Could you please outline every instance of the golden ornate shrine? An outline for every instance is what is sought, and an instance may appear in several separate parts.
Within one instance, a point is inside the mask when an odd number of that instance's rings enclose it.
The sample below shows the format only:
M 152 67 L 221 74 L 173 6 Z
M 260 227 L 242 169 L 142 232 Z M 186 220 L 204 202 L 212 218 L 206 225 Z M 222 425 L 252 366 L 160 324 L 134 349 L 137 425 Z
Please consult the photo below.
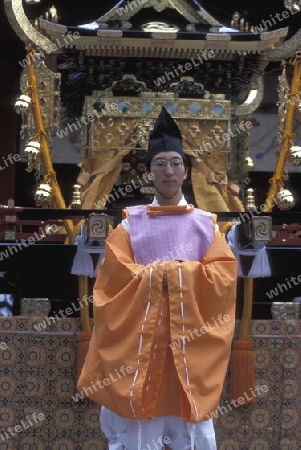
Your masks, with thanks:
M 191 161 L 191 172 L 186 191 L 200 208 L 213 211 L 239 211 L 243 209 L 239 194 L 239 184 L 247 175 L 250 164 L 247 145 L 250 125 L 246 127 L 251 114 L 260 104 L 263 96 L 263 70 L 270 60 L 294 54 L 298 44 L 297 35 L 286 41 L 287 28 L 254 33 L 228 29 L 195 2 L 181 0 L 176 6 L 169 1 L 120 2 L 88 27 L 78 27 L 76 31 L 56 22 L 55 14 L 48 21 L 40 17 L 38 27 L 33 26 L 26 17 L 20 0 L 5 0 L 6 11 L 12 25 L 29 50 L 22 76 L 21 88 L 23 93 L 28 92 L 28 68 L 35 67 L 43 119 L 50 151 L 54 135 L 63 132 L 76 139 L 81 151 L 80 165 L 81 169 L 77 182 L 81 187 L 82 208 L 103 209 L 103 202 L 117 186 L 123 186 L 141 176 L 144 170 L 142 160 L 134 156 L 143 155 L 149 129 L 163 104 L 178 122 L 183 135 L 184 149 Z M 27 117 L 22 126 L 22 133 L 25 143 L 36 135 L 36 124 Z M 54 183 L 47 175 L 47 167 L 38 166 L 40 177 L 46 177 L 46 183 Z M 139 194 L 151 196 L 151 187 L 146 185 L 139 189 Z M 176 24 L 170 22 L 171 11 Z M 141 21 L 145 16 L 148 20 L 141 26 Z

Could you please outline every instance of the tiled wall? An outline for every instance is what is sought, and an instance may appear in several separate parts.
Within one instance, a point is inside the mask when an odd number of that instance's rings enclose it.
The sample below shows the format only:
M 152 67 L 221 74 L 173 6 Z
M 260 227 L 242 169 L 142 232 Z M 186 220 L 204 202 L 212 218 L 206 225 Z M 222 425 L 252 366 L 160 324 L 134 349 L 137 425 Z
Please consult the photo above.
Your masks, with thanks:
M 77 335 L 80 331 L 80 323 L 78 319 L 61 319 L 42 332 L 34 332 L 33 324 L 39 322 L 39 318 L 22 317 L 2 318 L 0 320 L 0 343 L 7 342 L 7 350 L 0 350 L 0 430 L 5 430 L 23 422 L 27 427 L 26 414 L 43 413 L 46 418 L 27 428 L 23 427 L 22 431 L 8 437 L 0 431 L 0 450 L 102 450 L 106 448 L 105 440 L 100 431 L 99 422 L 99 407 L 87 399 L 76 402 L 71 398 L 74 394 L 76 375 L 76 359 Z M 1 438 L 1 433 L 6 439 Z
M 41 319 L 32 317 L 0 317 L 0 450 L 106 450 L 106 443 L 99 427 L 99 406 L 87 399 L 76 402 L 72 398 L 75 389 L 77 336 L 81 329 L 79 319 L 66 318 L 58 320 L 41 332 L 34 331 L 34 325 Z M 218 450 L 301 450 L 301 320 L 288 320 L 286 321 L 253 321 L 251 334 L 254 345 L 255 369 L 255 385 L 267 385 L 267 392 L 261 394 L 254 405 L 229 409 L 229 373 L 225 383 L 221 404 L 226 406 L 215 421 L 218 445 Z
M 220 416 L 216 422 L 216 428 L 219 445 L 218 450 L 301 450 L 301 320 L 269 321 L 252 321 L 251 335 L 254 347 L 255 371 L 255 385 L 267 385 L 267 391 L 256 397 L 256 402 L 251 406 L 236 408 Z M 223 393 L 221 404 L 229 400 L 229 374 L 228 374 Z

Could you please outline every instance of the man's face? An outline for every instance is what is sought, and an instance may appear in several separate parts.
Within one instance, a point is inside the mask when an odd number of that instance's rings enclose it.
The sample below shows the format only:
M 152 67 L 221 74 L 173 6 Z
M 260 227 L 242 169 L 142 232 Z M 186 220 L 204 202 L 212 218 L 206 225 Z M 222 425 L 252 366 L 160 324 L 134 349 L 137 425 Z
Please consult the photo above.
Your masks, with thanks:
M 154 174 L 155 178 L 153 180 L 154 187 L 162 194 L 168 198 L 170 198 L 178 192 L 187 176 L 187 170 L 184 165 L 183 159 L 177 152 L 171 151 L 165 151 L 157 154 L 152 158 L 150 166 L 150 171 Z

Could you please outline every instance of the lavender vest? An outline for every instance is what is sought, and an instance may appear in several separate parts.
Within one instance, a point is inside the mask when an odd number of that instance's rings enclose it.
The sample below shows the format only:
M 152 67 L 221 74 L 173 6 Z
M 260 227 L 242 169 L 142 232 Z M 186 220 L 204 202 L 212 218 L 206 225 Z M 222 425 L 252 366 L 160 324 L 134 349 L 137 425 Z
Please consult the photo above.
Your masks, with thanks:
M 212 245 L 214 238 L 214 228 L 211 213 L 196 209 L 192 212 L 178 215 L 154 216 L 146 215 L 146 205 L 137 205 L 139 206 L 128 207 L 130 228 L 130 238 L 136 262 L 143 265 L 147 265 L 149 263 L 166 261 L 171 260 L 200 261 L 207 250 Z

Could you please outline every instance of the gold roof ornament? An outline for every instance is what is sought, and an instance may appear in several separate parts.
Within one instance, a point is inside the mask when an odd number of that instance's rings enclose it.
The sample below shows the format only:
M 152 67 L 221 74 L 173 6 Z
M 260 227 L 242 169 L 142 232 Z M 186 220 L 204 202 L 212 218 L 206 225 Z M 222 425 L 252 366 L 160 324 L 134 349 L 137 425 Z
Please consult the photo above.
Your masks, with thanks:
M 25 14 L 21 0 L 4 0 L 6 13 L 13 28 L 26 45 L 32 45 L 44 56 L 58 55 L 66 51 L 84 51 L 87 58 L 101 57 L 124 58 L 129 57 L 175 59 L 198 61 L 199 55 L 205 52 L 214 54 L 212 60 L 226 62 L 237 61 L 240 57 L 257 56 L 257 71 L 251 76 L 247 92 L 242 90 L 237 101 L 232 103 L 232 115 L 237 116 L 251 114 L 260 104 L 263 97 L 263 72 L 269 61 L 276 58 L 286 52 L 291 54 L 299 44 L 299 39 L 293 36 L 287 44 L 288 27 L 270 31 L 244 32 L 226 27 L 203 8 L 200 1 L 192 0 L 121 0 L 92 24 L 96 27 L 92 33 L 87 31 L 84 26 L 77 27 L 78 32 L 74 33 L 68 26 L 60 24 L 56 21 L 39 18 L 39 30 L 31 24 Z M 136 15 L 146 9 L 154 14 L 148 22 L 142 24 L 136 21 Z M 171 9 L 174 13 L 174 17 L 178 17 L 182 27 L 170 22 L 169 15 Z M 46 58 L 44 63 L 48 64 L 53 58 Z M 157 17 L 160 12 L 160 23 L 152 17 Z M 190 34 L 190 40 L 187 39 L 187 30 Z
M 213 50 L 221 57 L 229 56 L 229 54 L 255 53 L 260 54 L 272 48 L 276 48 L 283 43 L 288 33 L 288 27 L 266 32 L 249 33 L 248 39 L 240 39 L 241 33 L 237 30 L 225 27 L 204 9 L 198 1 L 180 0 L 176 2 L 169 0 L 138 0 L 126 1 L 122 0 L 94 22 L 96 27 L 94 35 L 86 35 L 83 27 L 78 27 L 81 32 L 80 38 L 64 42 L 64 48 L 84 49 L 93 56 L 104 56 L 104 51 L 111 56 L 116 56 L 116 45 L 118 45 L 118 56 L 127 56 L 136 48 L 140 49 L 145 57 L 157 57 L 176 58 L 191 57 L 202 49 Z M 22 0 L 4 0 L 6 13 L 14 30 L 27 45 L 32 44 L 41 48 L 48 48 L 59 38 L 68 34 L 68 26 L 57 23 L 55 21 L 39 18 L 39 31 L 31 24 L 25 14 L 22 4 Z M 160 30 L 149 34 L 140 29 L 141 33 L 135 37 L 129 35 L 129 31 L 133 26 L 129 19 L 133 21 L 136 15 L 144 8 L 162 12 L 162 22 L 170 26 L 169 20 L 165 20 L 165 10 L 171 9 L 181 18 L 187 22 L 186 30 L 179 30 L 173 37 L 163 36 Z M 170 46 L 172 40 L 176 41 L 176 45 L 167 52 L 162 49 L 162 42 L 165 38 L 166 45 Z M 195 39 L 187 40 L 187 36 L 181 35 L 188 30 L 195 34 Z M 120 23 L 120 28 L 110 28 L 111 21 Z M 57 48 L 55 52 L 59 53 L 61 49 Z
M 112 8 L 106 13 L 96 20 L 97 23 L 106 23 L 113 20 L 129 20 L 143 8 L 153 8 L 157 12 L 163 12 L 166 8 L 174 9 L 190 23 L 202 23 L 217 27 L 221 27 L 223 25 L 211 15 L 196 1 L 193 2 L 185 0 L 177 0 L 176 2 L 171 0 L 135 0 L 129 1 L 121 0 Z

